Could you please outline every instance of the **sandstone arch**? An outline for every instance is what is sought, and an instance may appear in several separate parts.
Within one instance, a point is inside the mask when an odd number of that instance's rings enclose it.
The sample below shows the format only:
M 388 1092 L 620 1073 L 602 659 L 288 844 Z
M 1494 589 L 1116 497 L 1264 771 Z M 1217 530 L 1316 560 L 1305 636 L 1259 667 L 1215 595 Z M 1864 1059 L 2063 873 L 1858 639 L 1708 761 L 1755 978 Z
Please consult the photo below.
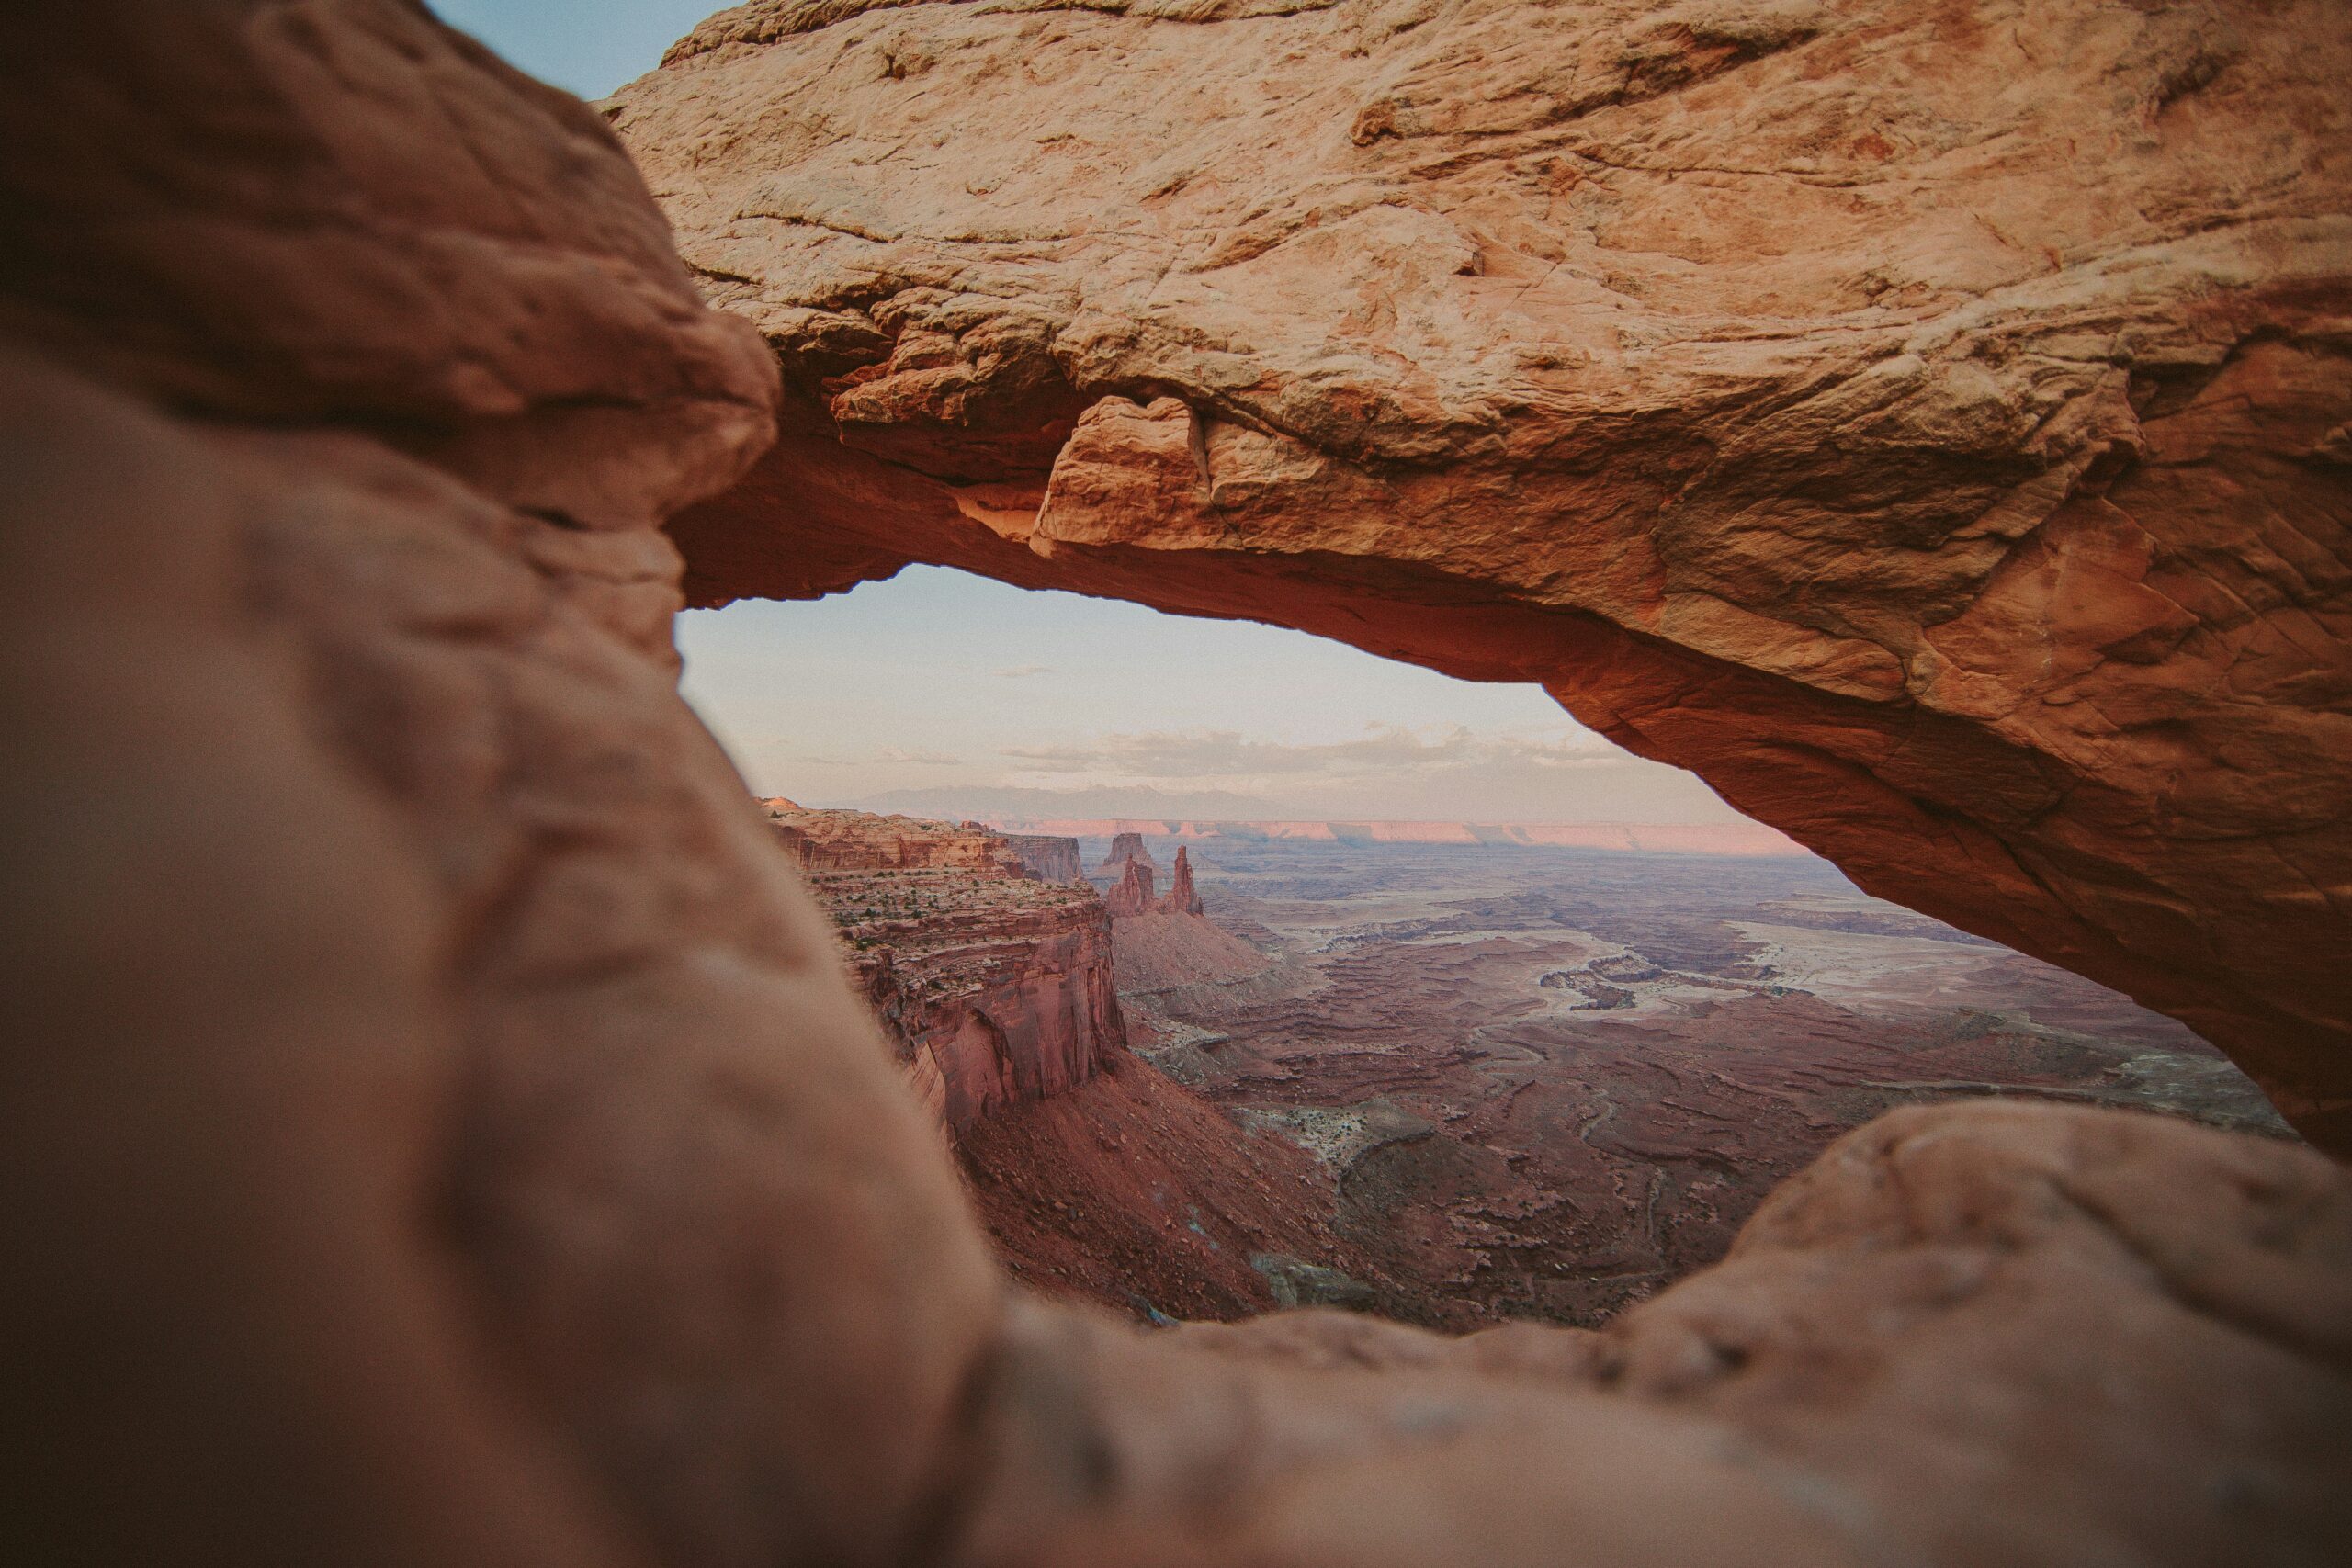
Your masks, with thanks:
M 605 1564 L 1471 1562 L 2195 1561 L 2324 1558 L 2352 1539 L 2341 1476 L 2352 1461 L 2352 1181 L 2316 1154 L 2143 1118 L 1997 1106 L 1899 1115 L 1859 1132 L 1760 1213 L 1732 1260 L 1594 1337 L 1516 1329 L 1459 1342 L 1310 1317 L 1150 1337 L 1022 1298 L 990 1267 L 935 1139 L 837 970 L 828 934 L 718 752 L 677 700 L 667 629 L 680 566 L 656 525 L 756 460 L 775 397 L 768 350 L 696 300 L 626 161 L 594 117 L 436 27 L 409 0 L 111 0 L 0 11 L 0 699 L 17 759 L 6 776 L 5 982 L 17 1024 L 0 1094 L 0 1329 L 13 1354 L 7 1542 L 28 1562 Z
M 676 522 L 695 602 L 818 593 L 921 560 L 1194 612 L 1278 621 L 1468 677 L 1544 681 L 1576 715 L 1634 750 L 1697 770 L 1736 805 L 1822 851 L 1871 890 L 2080 971 L 2180 1017 L 2233 1055 L 2313 1140 L 2352 1146 L 2352 231 L 2341 89 L 2352 43 L 2329 4 L 1922 5 L 1902 0 L 1200 4 L 820 5 L 760 0 L 715 16 L 611 107 L 710 299 L 760 327 L 785 368 L 786 439 L 742 488 Z

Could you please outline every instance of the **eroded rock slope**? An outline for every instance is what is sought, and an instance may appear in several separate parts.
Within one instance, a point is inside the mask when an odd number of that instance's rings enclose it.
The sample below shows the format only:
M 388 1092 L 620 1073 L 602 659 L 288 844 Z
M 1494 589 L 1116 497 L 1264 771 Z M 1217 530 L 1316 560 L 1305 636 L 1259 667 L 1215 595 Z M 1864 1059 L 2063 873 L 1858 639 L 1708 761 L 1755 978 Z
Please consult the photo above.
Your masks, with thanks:
M 763 0 L 713 17 L 612 107 L 708 298 L 762 330 L 784 367 L 786 439 L 742 488 L 676 522 L 695 600 L 812 594 L 922 559 L 1194 612 L 1281 621 L 1467 676 L 1543 680 L 1574 713 L 1637 751 L 1700 770 L 1732 802 L 1825 852 L 1872 891 L 2079 970 L 2180 1017 L 2231 1052 L 2314 1139 L 2352 1147 L 2352 728 L 2346 585 L 2352 582 L 2352 209 L 2346 202 L 2352 35 L 2333 2 L 1917 0 L 1340 0 L 876 5 Z

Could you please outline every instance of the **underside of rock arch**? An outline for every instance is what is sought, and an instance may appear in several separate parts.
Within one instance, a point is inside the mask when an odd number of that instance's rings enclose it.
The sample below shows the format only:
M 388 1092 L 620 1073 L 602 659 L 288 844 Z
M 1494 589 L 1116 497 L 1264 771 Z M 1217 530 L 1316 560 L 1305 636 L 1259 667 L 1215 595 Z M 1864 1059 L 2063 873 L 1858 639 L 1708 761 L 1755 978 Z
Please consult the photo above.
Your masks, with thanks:
M 1542 681 L 1579 717 L 1637 752 L 1697 770 L 1732 803 L 1825 852 L 1871 890 L 2089 975 L 2185 1020 L 2234 1055 L 2311 1137 L 2341 1148 L 2352 1131 L 2352 213 L 2340 97 L 2352 42 L 2329 6 L 1921 6 L 1895 0 L 1611 4 L 1216 4 L 747 5 L 714 17 L 605 108 L 661 199 L 707 298 L 760 328 L 784 368 L 786 439 L 741 488 L 674 523 L 695 601 L 816 594 L 922 560 L 1192 612 L 1278 621 L 1468 677 Z

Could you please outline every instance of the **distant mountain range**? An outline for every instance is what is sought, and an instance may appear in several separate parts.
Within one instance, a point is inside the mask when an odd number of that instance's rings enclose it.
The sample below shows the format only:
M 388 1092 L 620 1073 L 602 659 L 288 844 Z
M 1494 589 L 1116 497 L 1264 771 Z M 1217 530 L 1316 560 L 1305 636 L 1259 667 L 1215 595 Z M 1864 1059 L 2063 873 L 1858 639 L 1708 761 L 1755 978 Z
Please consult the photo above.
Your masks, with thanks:
M 1058 818 L 1002 816 L 979 818 L 1002 832 L 1105 839 L 1122 832 L 1184 840 L 1319 841 L 1363 844 L 1449 844 L 1532 848 L 1555 847 L 1742 856 L 1808 856 L 1811 851 L 1764 824 L 1476 823 L 1447 821 L 1293 821 L 1143 818 Z
M 1217 819 L 1263 818 L 1274 813 L 1271 803 L 1260 797 L 1222 791 L 1172 793 L 1148 787 L 1097 787 L 1069 791 L 1000 786 L 937 786 L 888 791 L 844 804 L 860 810 L 961 819 L 994 820 L 1000 817 L 1019 816 L 1062 818 L 1128 817 Z
M 976 819 L 1005 831 L 1098 839 L 1130 831 L 1155 838 L 1566 847 L 1748 856 L 1803 856 L 1812 852 L 1776 829 L 1750 821 L 1703 824 L 1473 822 L 1443 820 L 1405 821 L 1271 818 L 1263 799 L 1225 792 L 1170 793 L 1148 788 L 1101 788 L 1064 791 L 998 787 L 942 787 L 890 791 L 853 803 L 855 809 L 953 820 Z

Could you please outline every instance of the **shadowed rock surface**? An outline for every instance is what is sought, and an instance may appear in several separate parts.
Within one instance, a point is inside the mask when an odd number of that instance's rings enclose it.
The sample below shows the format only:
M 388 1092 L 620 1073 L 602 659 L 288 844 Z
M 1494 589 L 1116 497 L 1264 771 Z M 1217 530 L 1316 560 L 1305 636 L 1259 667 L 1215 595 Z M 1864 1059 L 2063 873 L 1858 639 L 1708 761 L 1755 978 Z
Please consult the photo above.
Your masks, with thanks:
M 614 109 L 709 299 L 761 329 L 784 368 L 786 437 L 743 487 L 676 522 L 694 601 L 817 594 L 919 559 L 1193 612 L 1283 622 L 1468 677 L 1544 681 L 1576 715 L 1634 750 L 1699 770 L 1729 801 L 1829 855 L 1868 889 L 2086 974 L 2180 1018 L 2233 1055 L 2314 1141 L 2352 1149 L 2352 335 L 2350 31 L 2335 2 L 1916 0 L 1322 0 L 908 6 L 762 0 L 713 17 Z
M 504 69 L 402 0 L 105 0 L 0 11 L 0 457 L 6 851 L 5 978 L 22 1039 L 0 1062 L 4 1337 L 14 1356 L 7 1541 L 23 1562 L 430 1564 L 1368 1563 L 2323 1561 L 2352 1546 L 2352 1181 L 2314 1153 L 2128 1114 L 1996 1107 L 1901 1112 L 1853 1135 L 1759 1212 L 1732 1258 L 1590 1337 L 1514 1329 L 1460 1342 L 1314 1318 L 1148 1336 L 1017 1292 L 991 1264 L 946 1154 L 839 971 L 829 933 L 721 754 L 677 696 L 668 620 L 683 596 L 662 515 L 729 484 L 761 451 L 775 383 L 760 344 L 697 304 L 626 160 L 594 114 Z M 2261 751 L 2286 819 L 2301 775 Z

